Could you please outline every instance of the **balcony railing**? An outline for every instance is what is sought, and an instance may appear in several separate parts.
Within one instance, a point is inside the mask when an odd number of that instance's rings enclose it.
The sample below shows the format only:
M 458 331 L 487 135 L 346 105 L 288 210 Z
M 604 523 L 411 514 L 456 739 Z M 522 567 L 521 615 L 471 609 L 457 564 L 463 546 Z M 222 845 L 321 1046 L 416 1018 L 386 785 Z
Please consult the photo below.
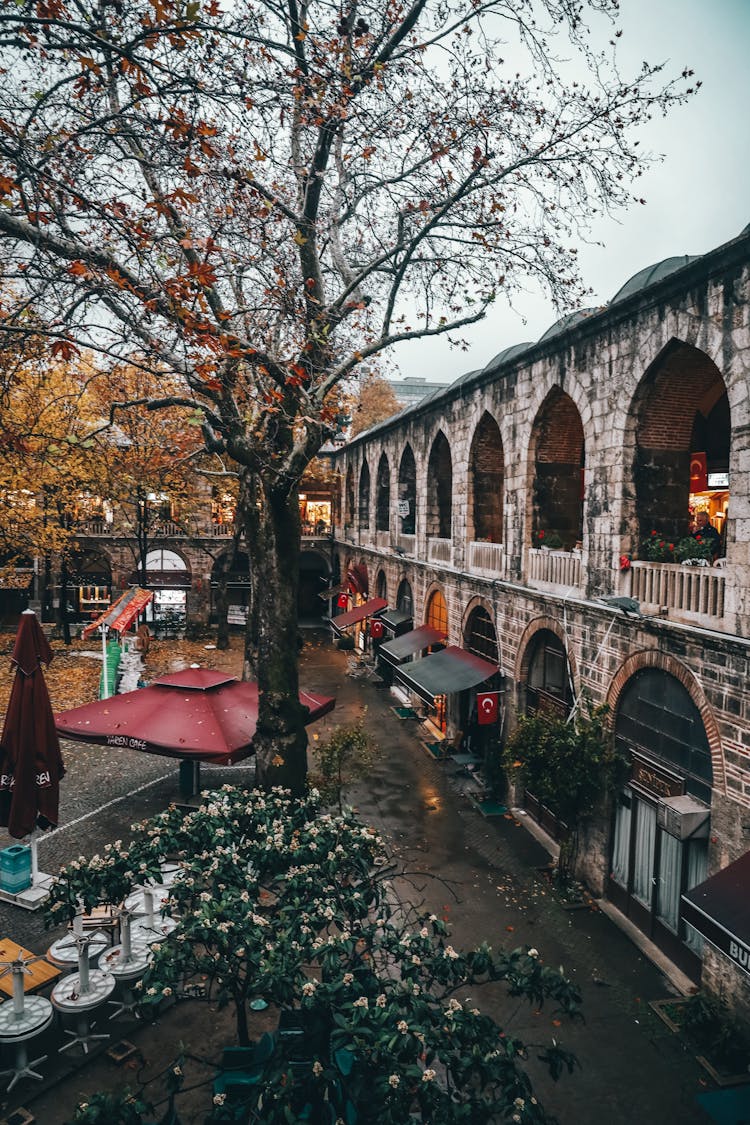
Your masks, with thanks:
M 528 582 L 563 588 L 579 587 L 581 580 L 581 554 L 577 551 L 548 550 L 541 548 L 530 548 L 528 552 Z
M 211 534 L 213 538 L 227 538 L 232 536 L 233 532 L 233 527 L 232 523 L 224 522 L 212 522 L 211 527 Z
M 671 617 L 682 618 L 690 622 L 716 625 L 718 620 L 724 617 L 725 573 L 723 567 L 704 567 L 658 562 L 634 561 L 631 565 L 630 595 L 639 601 L 642 609 L 652 613 L 666 610 Z
M 108 535 L 110 536 L 114 534 L 112 523 L 103 518 L 90 518 L 79 522 L 77 526 L 78 533 L 83 535 L 100 536 Z
M 427 554 L 429 562 L 452 565 L 453 555 L 453 544 L 451 539 L 433 537 L 429 537 L 427 541 Z
M 412 534 L 413 535 L 400 534 L 397 538 L 397 545 L 399 550 L 405 554 L 412 555 L 415 553 L 416 536 Z
M 477 573 L 482 573 L 494 576 L 505 575 L 505 557 L 502 543 L 482 541 L 470 541 L 469 546 L 469 571 Z
M 172 538 L 185 536 L 186 532 L 183 526 L 172 520 L 162 520 L 154 525 L 151 534 L 154 537 Z

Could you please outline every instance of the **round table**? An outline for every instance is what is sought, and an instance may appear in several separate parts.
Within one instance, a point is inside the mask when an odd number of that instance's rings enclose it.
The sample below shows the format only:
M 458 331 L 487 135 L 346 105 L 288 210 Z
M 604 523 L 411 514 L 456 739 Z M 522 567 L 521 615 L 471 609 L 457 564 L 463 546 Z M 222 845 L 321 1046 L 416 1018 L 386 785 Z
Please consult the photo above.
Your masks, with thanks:
M 145 897 L 147 892 L 151 895 L 153 913 L 158 914 L 166 904 L 171 894 L 170 887 L 163 884 L 147 886 L 146 890 L 141 889 L 134 892 L 125 899 L 124 908 L 132 915 L 141 916 L 147 914 L 148 910 Z
M 75 940 L 75 936 L 69 934 L 54 942 L 50 947 L 46 955 L 47 959 L 56 967 L 64 971 L 72 970 L 78 967 L 79 960 L 78 947 Z M 97 931 L 89 936 L 89 943 L 87 947 L 87 954 L 89 962 L 93 964 L 103 951 L 108 948 L 109 942 L 106 934 L 102 931 Z
M 89 988 L 84 994 L 80 992 L 81 978 L 79 973 L 70 974 L 57 983 L 51 992 L 51 1004 L 63 1014 L 72 1014 L 76 1019 L 76 1031 L 65 1029 L 64 1033 L 71 1037 L 71 1041 L 58 1048 L 60 1053 L 78 1044 L 82 1046 L 84 1053 L 88 1052 L 90 1042 L 94 1040 L 105 1040 L 110 1037 L 107 1033 L 94 1034 L 91 1030 L 90 1013 L 106 1001 L 114 990 L 116 982 L 114 977 L 110 973 L 95 969 L 89 973 Z
M 0 1004 L 0 1043 L 15 1046 L 15 1057 L 13 1067 L 0 1071 L 0 1078 L 11 1073 L 12 1077 L 7 1089 L 8 1093 L 21 1078 L 28 1077 L 43 1081 L 43 1076 L 32 1068 L 47 1059 L 45 1054 L 28 1062 L 26 1045 L 27 1041 L 42 1033 L 51 1023 L 53 1016 L 53 1007 L 49 1000 L 37 997 L 25 997 L 23 1013 L 15 1014 L 13 1002 L 9 1000 Z
M 154 943 L 165 939 L 177 926 L 177 921 L 169 916 L 155 917 L 151 926 L 144 917 L 135 917 L 131 924 L 131 940 L 133 949 L 142 949 Z
M 104 971 L 110 974 L 118 982 L 124 985 L 121 1001 L 108 1001 L 115 1005 L 115 1009 L 110 1015 L 111 1020 L 125 1012 L 129 1014 L 134 1012 L 138 1000 L 129 984 L 140 978 L 147 968 L 152 955 L 146 946 L 131 947 L 130 957 L 126 957 L 123 945 L 111 947 L 102 957 L 100 963 Z

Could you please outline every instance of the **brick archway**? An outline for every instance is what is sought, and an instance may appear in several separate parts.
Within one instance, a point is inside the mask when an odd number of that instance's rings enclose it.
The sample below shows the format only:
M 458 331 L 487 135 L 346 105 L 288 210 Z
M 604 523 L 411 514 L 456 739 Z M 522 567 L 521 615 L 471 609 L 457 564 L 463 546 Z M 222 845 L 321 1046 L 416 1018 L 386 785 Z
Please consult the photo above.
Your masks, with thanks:
M 700 685 L 689 670 L 675 658 L 658 650 L 646 649 L 633 654 L 622 663 L 613 677 L 609 687 L 606 701 L 610 709 L 610 722 L 614 725 L 619 700 L 625 686 L 638 671 L 645 669 L 658 669 L 676 678 L 685 689 L 700 713 L 710 749 L 713 773 L 713 787 L 726 795 L 726 783 L 721 736 L 711 708 Z
M 531 654 L 534 646 L 532 642 L 536 634 L 543 630 L 551 632 L 560 640 L 567 660 L 573 687 L 574 700 L 577 696 L 579 676 L 574 656 L 569 647 L 567 637 L 557 620 L 547 616 L 542 616 L 533 619 L 526 627 L 520 639 L 513 673 L 515 683 L 520 684 L 527 683 Z

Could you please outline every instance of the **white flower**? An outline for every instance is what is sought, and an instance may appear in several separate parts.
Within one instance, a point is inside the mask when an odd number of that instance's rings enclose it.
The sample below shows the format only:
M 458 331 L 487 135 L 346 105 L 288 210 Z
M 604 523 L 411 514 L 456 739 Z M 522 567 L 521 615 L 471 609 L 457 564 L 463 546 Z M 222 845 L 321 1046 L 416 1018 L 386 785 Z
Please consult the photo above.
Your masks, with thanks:
M 443 953 L 444 957 L 453 960 L 457 959 L 459 955 L 451 945 L 449 945 L 444 948 Z
M 365 996 L 361 996 L 354 1002 L 353 1007 L 360 1007 L 366 1009 L 368 1008 L 368 998 Z
M 422 1081 L 427 1082 L 431 1081 L 436 1077 L 436 1072 L 432 1069 L 427 1068 L 424 1072 L 422 1076 Z
M 171 996 L 173 991 L 171 987 L 167 986 L 162 989 L 162 995 L 166 997 L 167 997 Z
M 525 1104 L 525 1100 L 521 1097 L 517 1097 L 514 1101 L 514 1106 L 518 1109 L 523 1109 Z
M 315 991 L 317 983 L 316 981 L 307 981 L 302 987 L 302 996 L 312 996 Z
M 347 972 L 343 975 L 342 980 L 345 985 L 349 985 L 353 983 L 354 977 L 352 973 Z
M 377 1007 L 385 1007 L 386 1003 L 386 998 L 385 994 L 381 994 L 377 996 L 375 1003 Z
M 226 1099 L 226 1093 L 218 1093 L 213 1096 L 213 1103 L 217 1106 L 223 1105 Z
M 323 1067 L 321 1063 L 316 1059 L 312 1066 L 313 1073 L 316 1077 L 320 1076 L 323 1072 Z
M 409 1029 L 407 1022 L 401 1019 L 397 1024 L 397 1030 L 402 1034 L 408 1033 Z
M 183 1073 L 182 1067 L 176 1064 L 173 1068 L 173 1074 L 178 1077 L 182 1077 Z
M 396 1074 L 391 1074 L 388 1079 L 389 1085 L 393 1088 L 399 1087 L 400 1082 L 400 1077 Z
M 530 948 L 528 951 L 528 956 L 532 958 L 537 958 L 539 955 L 539 951 L 535 948 Z

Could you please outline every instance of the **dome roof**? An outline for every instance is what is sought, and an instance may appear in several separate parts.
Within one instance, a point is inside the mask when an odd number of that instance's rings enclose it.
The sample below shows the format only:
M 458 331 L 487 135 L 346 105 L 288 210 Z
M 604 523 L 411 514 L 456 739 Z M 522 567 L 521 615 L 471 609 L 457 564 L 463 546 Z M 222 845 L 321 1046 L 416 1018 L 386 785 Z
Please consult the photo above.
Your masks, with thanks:
M 682 255 L 667 258 L 642 269 L 632 276 L 617 292 L 611 299 L 610 304 L 617 302 L 662 279 L 697 259 L 699 255 Z
M 574 311 L 565 315 L 550 326 L 544 334 L 539 338 L 538 343 L 544 342 L 568 329 L 573 327 L 586 318 L 599 312 L 601 310 L 592 307 Z
M 520 355 L 529 348 L 533 346 L 534 341 L 527 341 L 510 346 L 504 349 L 499 353 L 485 366 L 484 371 L 496 368 Z

